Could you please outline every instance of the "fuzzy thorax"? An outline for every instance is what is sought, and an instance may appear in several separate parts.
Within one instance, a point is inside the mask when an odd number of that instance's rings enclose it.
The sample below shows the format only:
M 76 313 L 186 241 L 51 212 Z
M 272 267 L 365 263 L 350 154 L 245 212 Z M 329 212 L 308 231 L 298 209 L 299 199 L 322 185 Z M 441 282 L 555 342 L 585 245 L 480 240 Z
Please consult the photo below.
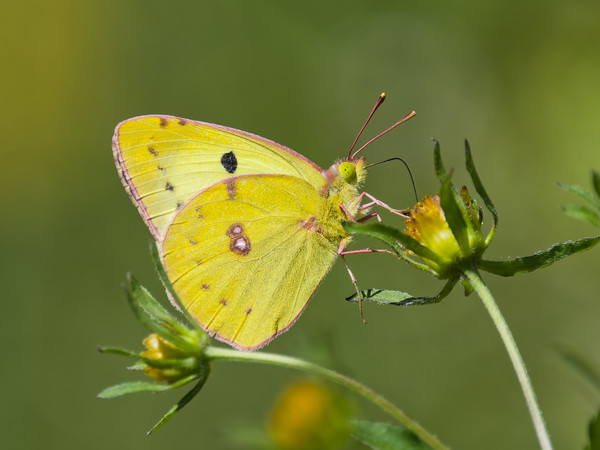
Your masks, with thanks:
M 360 202 L 359 189 L 366 177 L 365 158 L 361 158 L 353 161 L 337 161 L 328 169 L 322 173 L 326 181 L 322 191 L 323 204 L 317 221 L 321 226 L 322 234 L 333 242 L 339 243 L 342 239 L 349 240 L 349 235 L 341 226 L 341 222 L 359 218 L 365 213 L 359 210 Z

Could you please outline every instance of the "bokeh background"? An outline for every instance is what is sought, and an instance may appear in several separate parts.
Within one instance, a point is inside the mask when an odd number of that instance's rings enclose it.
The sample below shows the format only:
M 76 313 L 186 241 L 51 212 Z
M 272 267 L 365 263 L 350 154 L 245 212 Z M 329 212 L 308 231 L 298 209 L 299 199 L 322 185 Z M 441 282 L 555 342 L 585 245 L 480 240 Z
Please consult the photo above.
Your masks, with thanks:
M 487 256 L 498 258 L 526 255 L 560 241 L 594 234 L 597 230 L 562 215 L 558 206 L 575 199 L 555 186 L 557 181 L 589 185 L 589 168 L 600 169 L 600 3 L 594 0 L 559 0 L 321 2 L 237 1 L 57 1 L 9 2 L 2 7 L 1 52 L 2 219 L 0 223 L 0 272 L 2 276 L 0 446 L 5 449 L 85 449 L 232 448 L 230 435 L 240 429 L 261 429 L 281 389 L 302 375 L 278 368 L 223 362 L 215 365 L 208 383 L 193 403 L 153 437 L 144 433 L 183 393 L 140 395 L 108 401 L 94 397 L 102 388 L 137 376 L 124 370 L 128 360 L 96 352 L 97 344 L 118 345 L 139 349 L 145 332 L 130 313 L 120 286 L 129 270 L 158 295 L 162 293 L 147 250 L 149 234 L 124 192 L 113 164 L 110 145 L 116 123 L 140 114 L 163 113 L 227 125 L 262 135 L 297 150 L 325 168 L 345 152 L 381 90 L 389 97 L 366 132 L 369 138 L 414 108 L 419 115 L 369 148 L 366 154 L 372 161 L 399 155 L 410 164 L 421 196 L 437 189 L 432 166 L 432 136 L 440 140 L 447 167 L 455 167 L 455 181 L 465 180 L 462 139 L 469 138 L 480 173 L 500 213 L 500 230 Z M 536 449 L 535 437 L 520 389 L 496 332 L 479 300 L 456 291 L 440 305 L 404 310 L 365 305 L 368 326 L 361 323 L 356 305 L 343 301 L 353 291 L 342 264 L 337 264 L 294 327 L 265 350 L 310 358 L 311 352 L 330 349 L 336 366 L 383 393 L 455 449 Z M 600 362 L 599 250 L 580 255 L 533 274 L 509 279 L 486 277 L 520 345 L 557 449 L 582 448 L 588 421 L 600 402 L 600 394 L 559 357 L 558 346 L 567 345 L 596 363 Z M 382 254 L 349 258 L 361 286 L 397 288 L 424 295 L 436 292 L 442 285 Z M 400 163 L 374 167 L 367 190 L 398 208 L 414 204 L 409 178 Z M 388 421 L 386 416 L 356 400 L 358 417 Z M 356 246 L 375 245 L 365 240 Z

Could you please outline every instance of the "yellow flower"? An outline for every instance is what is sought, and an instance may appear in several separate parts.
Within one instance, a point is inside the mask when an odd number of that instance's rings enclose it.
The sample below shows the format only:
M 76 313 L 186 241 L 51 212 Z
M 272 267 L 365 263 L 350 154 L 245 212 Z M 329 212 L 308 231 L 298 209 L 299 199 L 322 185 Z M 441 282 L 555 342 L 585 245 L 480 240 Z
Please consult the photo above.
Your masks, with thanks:
M 458 243 L 446 221 L 444 213 L 439 202 L 439 195 L 433 197 L 427 196 L 410 211 L 410 218 L 405 220 L 406 229 L 405 233 L 420 243 L 434 252 L 446 262 L 450 262 L 460 257 L 461 251 Z M 438 273 L 441 269 L 437 263 L 433 261 L 425 259 L 428 265 L 432 266 Z
M 302 380 L 291 385 L 281 396 L 276 404 L 269 421 L 269 432 L 277 448 L 289 450 L 312 449 L 333 449 L 342 447 L 349 434 L 348 425 L 350 411 L 347 401 L 333 390 L 327 388 L 320 383 L 310 380 Z
M 187 352 L 180 350 L 155 332 L 144 338 L 143 344 L 149 350 L 139 353 L 142 356 L 158 362 L 157 366 L 152 365 L 152 363 L 148 363 L 144 369 L 144 373 L 158 382 L 162 382 L 173 383 L 192 373 L 191 368 L 187 365 L 178 364 L 177 361 L 182 361 L 192 356 Z M 167 363 L 169 362 L 176 362 L 174 364 L 165 365 L 160 363 Z

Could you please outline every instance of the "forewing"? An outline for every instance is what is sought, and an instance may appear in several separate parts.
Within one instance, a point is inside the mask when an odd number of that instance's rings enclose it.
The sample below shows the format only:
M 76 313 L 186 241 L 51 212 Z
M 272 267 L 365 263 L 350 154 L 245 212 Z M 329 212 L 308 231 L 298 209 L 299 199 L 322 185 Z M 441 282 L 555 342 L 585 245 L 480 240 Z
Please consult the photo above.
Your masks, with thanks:
M 199 192 L 220 181 L 233 176 L 251 174 L 282 174 L 294 176 L 306 181 L 318 190 L 323 186 L 324 180 L 319 167 L 301 155 L 276 143 L 255 135 L 226 127 L 169 116 L 141 116 L 124 121 L 117 126 L 113 139 L 113 154 L 124 186 L 155 238 L 161 242 L 169 225 L 180 208 Z
M 286 329 L 295 321 L 337 257 L 337 244 L 325 238 L 312 223 L 324 201 L 315 188 L 305 181 L 294 176 L 235 176 L 207 189 L 192 199 L 177 215 L 168 230 L 163 245 L 163 257 L 168 276 L 185 307 L 207 332 L 237 348 L 248 350 L 260 348 Z

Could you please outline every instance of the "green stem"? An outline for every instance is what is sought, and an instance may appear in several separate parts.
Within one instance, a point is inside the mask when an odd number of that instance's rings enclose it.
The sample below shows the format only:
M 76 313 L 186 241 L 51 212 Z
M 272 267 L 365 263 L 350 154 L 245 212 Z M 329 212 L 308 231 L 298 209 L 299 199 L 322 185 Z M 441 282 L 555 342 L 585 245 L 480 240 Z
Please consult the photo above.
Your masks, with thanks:
M 412 432 L 433 449 L 438 450 L 449 449 L 433 435 L 388 400 L 361 383 L 346 376 L 312 363 L 307 362 L 300 359 L 282 355 L 260 352 L 243 352 L 215 347 L 208 347 L 205 351 L 205 356 L 210 360 L 221 359 L 271 364 L 304 371 L 322 376 L 359 394 L 378 406 L 400 422 L 404 427 Z
M 502 339 L 510 358 L 524 394 L 527 404 L 541 448 L 545 450 L 552 450 L 551 440 L 542 416 L 541 410 L 538 404 L 529 375 L 512 334 L 502 314 L 491 293 L 488 289 L 478 272 L 476 268 L 473 267 L 463 268 L 464 274 L 480 297 L 488 311 Z

